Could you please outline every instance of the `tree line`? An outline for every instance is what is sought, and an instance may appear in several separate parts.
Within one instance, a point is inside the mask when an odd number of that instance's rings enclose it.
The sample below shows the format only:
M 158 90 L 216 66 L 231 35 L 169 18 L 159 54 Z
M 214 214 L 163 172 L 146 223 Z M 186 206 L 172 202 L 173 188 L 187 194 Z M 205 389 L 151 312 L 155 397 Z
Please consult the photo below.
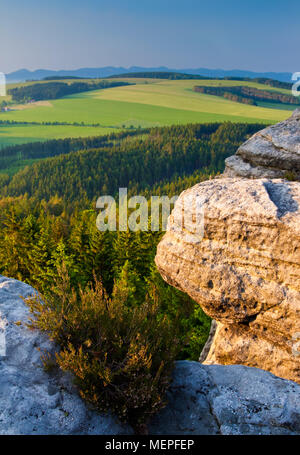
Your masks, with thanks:
M 294 96 L 285 94 L 278 92 L 258 89 L 253 87 L 244 86 L 224 87 L 193 86 L 193 90 L 196 92 L 211 95 L 222 97 L 228 99 L 232 101 L 239 102 L 244 104 L 257 105 L 256 101 L 261 101 L 286 104 L 296 105 L 300 105 L 300 100 Z
M 260 84 L 267 85 L 273 87 L 290 90 L 292 87 L 292 83 L 284 82 L 269 78 L 257 77 L 258 78 L 240 77 L 224 77 L 224 80 L 246 81 L 255 82 Z
M 211 79 L 213 78 L 197 75 L 189 74 L 173 72 L 166 72 L 168 71 L 162 72 L 155 71 L 153 72 L 141 72 L 125 73 L 116 75 L 108 76 L 107 79 L 116 78 L 146 78 L 157 79 L 180 80 L 184 80 L 203 79 L 208 80 L 206 79 Z
M 127 82 L 119 81 L 121 82 L 102 80 L 98 82 L 74 82 L 70 83 L 58 82 L 54 82 L 38 83 L 20 87 L 13 88 L 8 90 L 8 94 L 11 95 L 13 101 L 19 103 L 33 101 L 49 100 L 61 98 L 65 96 L 87 91 L 116 87 L 118 86 L 131 85 Z

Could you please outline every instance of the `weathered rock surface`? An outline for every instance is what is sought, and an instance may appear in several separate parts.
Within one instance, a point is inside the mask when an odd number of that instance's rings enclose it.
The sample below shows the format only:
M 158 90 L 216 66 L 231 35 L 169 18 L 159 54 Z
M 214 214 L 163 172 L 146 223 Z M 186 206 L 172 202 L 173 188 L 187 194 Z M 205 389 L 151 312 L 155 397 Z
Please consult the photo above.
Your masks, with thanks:
M 288 174 L 293 175 L 295 179 L 300 180 L 300 109 L 297 109 L 289 119 L 278 124 L 266 128 L 253 135 L 250 139 L 240 146 L 235 156 L 230 157 L 225 160 L 226 166 L 224 174 L 227 177 L 237 177 L 260 178 L 264 177 L 273 178 L 283 178 Z
M 300 354 L 297 343 L 300 339 L 300 183 L 282 180 L 222 178 L 201 183 L 182 193 L 169 219 L 169 229 L 157 248 L 156 263 L 161 274 L 168 283 L 186 292 L 201 305 L 205 312 L 219 323 L 206 363 L 241 364 L 268 370 L 278 376 L 300 382 Z M 204 207 L 204 229 L 203 238 L 190 220 L 197 219 L 196 209 L 197 205 Z M 180 225 L 182 213 L 189 222 Z
M 228 366 L 218 365 L 203 365 L 198 362 L 181 361 L 176 364 L 174 375 L 174 380 L 168 394 L 169 405 L 154 418 L 149 429 L 151 434 L 223 434 L 228 435 L 251 434 L 300 434 L 300 386 L 296 383 L 278 378 L 272 374 L 259 369 L 235 365 Z
M 55 347 L 46 336 L 35 330 L 29 330 L 26 326 L 29 311 L 19 295 L 28 296 L 34 292 L 31 287 L 23 283 L 0 276 L 0 318 L 2 322 L 2 331 L 0 335 L 0 435 L 33 434 L 105 434 L 109 435 L 132 434 L 133 430 L 128 426 L 122 425 L 112 416 L 103 416 L 90 409 L 79 397 L 70 376 L 57 372 L 49 374 L 42 369 L 39 350 L 55 351 Z M 241 366 L 216 366 L 202 365 L 198 362 L 178 361 L 174 373 L 174 380 L 168 392 L 169 405 L 155 417 L 149 427 L 150 434 L 300 434 L 300 386 L 293 382 L 280 379 L 265 371 Z

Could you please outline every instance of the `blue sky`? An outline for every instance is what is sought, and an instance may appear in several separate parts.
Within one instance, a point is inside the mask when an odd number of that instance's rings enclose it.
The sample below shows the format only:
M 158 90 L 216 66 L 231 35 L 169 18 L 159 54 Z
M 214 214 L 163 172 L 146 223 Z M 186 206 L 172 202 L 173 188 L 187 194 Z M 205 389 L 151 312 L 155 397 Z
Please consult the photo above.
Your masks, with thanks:
M 149 1 L 91 0 L 80 1 L 76 0 L 8 0 L 0 3 L 0 71 L 9 72 L 22 68 L 73 69 L 81 67 L 122 66 L 166 66 L 174 68 L 195 68 L 200 67 L 234 69 L 245 69 L 257 71 L 300 71 L 299 47 L 300 41 L 299 32 L 300 0 L 274 1 L 265 0 L 257 1 L 233 0 L 197 1 L 193 0 L 177 1 L 153 0 Z

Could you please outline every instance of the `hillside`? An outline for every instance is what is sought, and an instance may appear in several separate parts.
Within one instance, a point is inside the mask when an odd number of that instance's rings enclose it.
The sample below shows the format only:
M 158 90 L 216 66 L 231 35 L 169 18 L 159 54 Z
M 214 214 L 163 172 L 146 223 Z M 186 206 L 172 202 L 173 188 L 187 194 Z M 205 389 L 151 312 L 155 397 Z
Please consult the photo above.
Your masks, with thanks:
M 18 196 L 24 194 L 47 200 L 56 195 L 71 203 L 76 201 L 93 200 L 100 194 L 110 194 L 115 195 L 120 187 L 130 187 L 130 190 L 141 191 L 165 181 L 170 182 L 176 178 L 190 175 L 195 171 L 218 172 L 224 169 L 224 159 L 228 157 L 245 137 L 260 129 L 260 124 L 213 124 L 180 125 L 172 127 L 158 128 L 136 132 L 79 140 L 52 141 L 44 144 L 28 145 L 23 148 L 19 146 L 0 151 L 0 161 L 7 166 L 17 166 L 21 160 L 45 159 L 21 170 L 11 178 L 6 186 L 0 189 L 0 194 L 6 196 Z M 1 170 L 5 175 L 5 167 Z
M 193 91 L 194 86 L 219 87 L 233 87 L 242 85 L 251 88 L 266 90 L 266 84 L 251 81 L 186 79 L 180 80 L 172 80 L 128 77 L 123 78 L 110 79 L 111 83 L 129 83 L 135 85 L 109 88 L 78 93 L 59 99 L 53 99 L 33 102 L 29 104 L 17 104 L 8 106 L 8 111 L 0 112 L 0 147 L 15 144 L 38 141 L 43 141 L 54 138 L 83 137 L 101 135 L 120 130 L 178 124 L 216 122 L 230 121 L 235 122 L 257 122 L 268 124 L 286 119 L 292 106 L 288 104 L 278 104 L 270 102 L 257 102 L 258 106 L 245 105 L 231 100 Z M 277 92 L 283 95 L 291 95 L 288 89 L 268 86 L 267 91 L 272 92 Z M 77 80 L 76 84 L 87 84 L 86 80 Z M 17 89 L 25 84 L 16 84 L 10 88 Z M 49 82 L 43 80 L 37 84 L 42 84 L 46 87 Z M 74 84 L 74 80 L 70 79 L 62 83 Z M 26 83 L 26 91 L 32 83 Z M 91 80 L 89 84 L 96 82 Z

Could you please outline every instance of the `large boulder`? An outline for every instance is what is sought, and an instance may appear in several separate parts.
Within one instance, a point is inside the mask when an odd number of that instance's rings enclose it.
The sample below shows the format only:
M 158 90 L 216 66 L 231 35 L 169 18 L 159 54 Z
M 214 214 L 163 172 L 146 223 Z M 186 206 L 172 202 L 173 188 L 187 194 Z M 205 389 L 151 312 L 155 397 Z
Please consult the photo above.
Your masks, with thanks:
M 300 337 L 300 183 L 282 180 L 222 178 L 207 181 L 199 184 L 181 194 L 169 219 L 168 230 L 157 248 L 156 263 L 163 278 L 170 284 L 189 294 L 219 324 L 205 363 L 240 364 L 265 369 L 281 377 L 300 382 L 300 353 L 298 349 Z M 198 217 L 197 208 L 203 210 L 204 217 L 203 230 L 195 229 Z
M 281 178 L 289 177 L 300 180 L 300 109 L 296 109 L 290 118 L 278 124 L 270 126 L 254 134 L 250 139 L 240 146 L 236 154 L 226 159 L 225 162 L 226 166 L 224 174 L 228 177 L 237 177 L 260 178 L 264 177 L 273 178 Z

